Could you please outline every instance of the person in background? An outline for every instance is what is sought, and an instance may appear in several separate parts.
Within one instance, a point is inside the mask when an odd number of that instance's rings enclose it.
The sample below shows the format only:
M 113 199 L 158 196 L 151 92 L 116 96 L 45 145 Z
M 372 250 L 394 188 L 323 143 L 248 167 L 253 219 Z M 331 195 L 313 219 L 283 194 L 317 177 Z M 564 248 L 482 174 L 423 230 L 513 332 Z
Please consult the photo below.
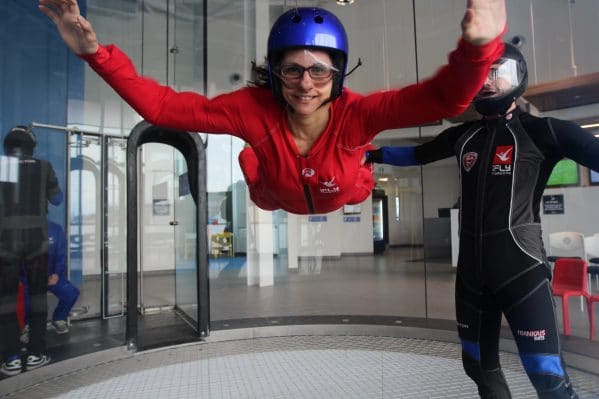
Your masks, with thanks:
M 30 340 L 25 358 L 26 369 L 30 370 L 43 366 L 50 361 L 45 340 L 47 309 L 48 226 L 46 217 L 48 204 L 58 205 L 62 200 L 62 195 L 54 169 L 50 163 L 33 157 L 37 140 L 32 130 L 24 126 L 17 126 L 8 132 L 3 142 L 5 156 L 0 157 L 0 327 L 0 343 L 2 347 L 2 362 L 0 372 L 8 376 L 19 374 L 23 369 L 19 338 L 20 332 L 16 311 L 16 303 L 20 270 L 24 269 L 29 286 L 30 306 Z
M 599 172 L 599 139 L 572 122 L 551 118 L 535 117 L 517 108 L 516 101 L 526 90 L 528 78 L 526 60 L 516 47 L 506 43 L 504 54 L 493 64 L 483 87 L 473 102 L 482 119 L 446 129 L 431 141 L 415 147 L 384 147 L 367 153 L 368 161 L 403 166 L 424 164 L 452 156 L 457 156 L 460 176 L 460 241 L 455 293 L 458 332 L 461 340 L 464 370 L 477 384 L 481 398 L 512 398 L 499 361 L 499 342 L 502 314 L 506 317 L 517 345 L 523 365 L 540 398 L 578 398 L 568 378 L 559 343 L 559 333 L 550 283 L 551 271 L 543 246 L 539 211 L 541 198 L 548 179 L 557 162 L 565 157 Z
M 313 7 L 294 7 L 281 15 L 272 26 L 267 43 L 267 66 L 255 69 L 256 77 L 251 86 L 209 99 L 195 92 L 177 92 L 137 73 L 130 59 L 117 46 L 100 44 L 90 23 L 82 16 L 76 0 L 39 0 L 40 10 L 51 19 L 67 46 L 84 60 L 129 104 L 146 120 L 154 125 L 185 131 L 235 135 L 250 145 L 240 153 L 239 160 L 252 200 L 259 207 L 266 210 L 282 209 L 295 214 L 331 213 L 346 204 L 359 204 L 368 198 L 374 186 L 371 166 L 363 164 L 364 155 L 374 137 L 381 131 L 416 125 L 461 113 L 481 87 L 490 65 L 503 51 L 501 38 L 506 28 L 505 0 L 469 0 L 462 22 L 462 37 L 456 50 L 450 54 L 448 64 L 440 69 L 433 78 L 399 89 L 379 91 L 364 96 L 344 87 L 348 61 L 348 39 L 344 27 L 337 17 L 327 10 Z
M 70 312 L 79 297 L 80 292 L 75 286 L 71 284 L 67 278 L 67 249 L 65 232 L 60 225 L 49 221 L 48 223 L 49 243 L 48 266 L 48 290 L 54 294 L 59 301 L 54 311 L 50 325 L 59 334 L 64 334 L 69 332 L 68 323 L 67 323 Z
M 60 225 L 48 220 L 48 237 L 49 241 L 48 260 L 48 290 L 54 294 L 58 299 L 58 303 L 53 313 L 52 319 L 47 325 L 59 334 L 69 333 L 68 318 L 71 310 L 80 295 L 79 290 L 75 286 L 71 284 L 67 278 L 67 250 L 66 239 L 64 231 Z M 19 324 L 23 332 L 21 341 L 27 344 L 29 327 L 28 322 L 29 305 L 28 284 L 22 272 L 20 285 L 18 307 Z M 23 305 L 20 305 L 22 300 Z

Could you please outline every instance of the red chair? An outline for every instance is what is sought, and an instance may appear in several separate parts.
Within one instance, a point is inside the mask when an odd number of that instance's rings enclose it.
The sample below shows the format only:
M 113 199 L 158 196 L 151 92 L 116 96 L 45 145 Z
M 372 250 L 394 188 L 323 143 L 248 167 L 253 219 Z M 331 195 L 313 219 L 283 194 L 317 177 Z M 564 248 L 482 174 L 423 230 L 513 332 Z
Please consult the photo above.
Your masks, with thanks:
M 591 296 L 588 302 L 589 312 L 590 335 L 590 340 L 594 340 L 595 331 L 594 330 L 594 322 L 593 303 L 595 302 L 599 302 L 599 294 L 597 294 Z
M 568 301 L 570 296 L 580 296 L 586 298 L 589 320 L 592 316 L 590 302 L 590 297 L 587 287 L 587 265 L 586 260 L 570 258 L 560 258 L 555 261 L 553 272 L 552 285 L 553 295 L 562 297 L 562 308 L 564 328 L 564 335 L 570 335 L 570 326 Z

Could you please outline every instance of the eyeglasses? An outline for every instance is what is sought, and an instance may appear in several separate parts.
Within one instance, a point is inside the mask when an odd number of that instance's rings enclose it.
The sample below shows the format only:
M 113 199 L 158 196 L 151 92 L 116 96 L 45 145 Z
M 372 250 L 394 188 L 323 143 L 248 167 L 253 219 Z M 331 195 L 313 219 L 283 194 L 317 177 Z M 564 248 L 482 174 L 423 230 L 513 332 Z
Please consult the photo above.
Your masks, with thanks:
M 295 64 L 286 64 L 288 65 L 283 65 L 278 68 L 278 73 L 282 79 L 290 81 L 300 80 L 305 75 L 303 74 L 307 71 L 312 80 L 321 82 L 331 78 L 334 72 L 339 72 L 336 68 L 321 64 L 316 64 L 309 67 L 305 67 Z

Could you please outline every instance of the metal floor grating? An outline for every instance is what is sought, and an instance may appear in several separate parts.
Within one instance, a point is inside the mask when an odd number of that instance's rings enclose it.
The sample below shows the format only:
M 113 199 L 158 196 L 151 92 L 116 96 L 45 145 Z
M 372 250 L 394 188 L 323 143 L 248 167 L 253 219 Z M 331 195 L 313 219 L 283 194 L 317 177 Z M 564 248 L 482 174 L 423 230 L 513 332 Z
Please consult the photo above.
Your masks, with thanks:
M 266 398 L 328 398 L 478 398 L 476 387 L 463 372 L 460 357 L 460 346 L 454 343 L 408 338 L 361 336 L 287 336 L 216 342 L 201 342 L 135 353 L 130 356 L 93 365 L 88 364 L 65 374 L 59 374 L 4 396 L 8 398 L 84 398 L 88 399 L 139 398 Z M 514 398 L 536 398 L 534 391 L 516 355 L 502 351 L 502 364 Z M 599 376 L 569 368 L 569 373 L 581 399 L 599 398 Z

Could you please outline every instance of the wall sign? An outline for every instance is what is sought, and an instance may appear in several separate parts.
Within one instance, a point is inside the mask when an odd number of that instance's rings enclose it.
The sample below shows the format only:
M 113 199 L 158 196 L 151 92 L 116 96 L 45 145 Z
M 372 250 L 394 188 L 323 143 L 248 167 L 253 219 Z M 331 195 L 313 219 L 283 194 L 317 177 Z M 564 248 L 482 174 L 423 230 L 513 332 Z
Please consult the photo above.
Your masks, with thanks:
M 543 214 L 564 214 L 565 212 L 564 202 L 564 198 L 563 194 L 559 194 L 555 195 L 543 195 Z

